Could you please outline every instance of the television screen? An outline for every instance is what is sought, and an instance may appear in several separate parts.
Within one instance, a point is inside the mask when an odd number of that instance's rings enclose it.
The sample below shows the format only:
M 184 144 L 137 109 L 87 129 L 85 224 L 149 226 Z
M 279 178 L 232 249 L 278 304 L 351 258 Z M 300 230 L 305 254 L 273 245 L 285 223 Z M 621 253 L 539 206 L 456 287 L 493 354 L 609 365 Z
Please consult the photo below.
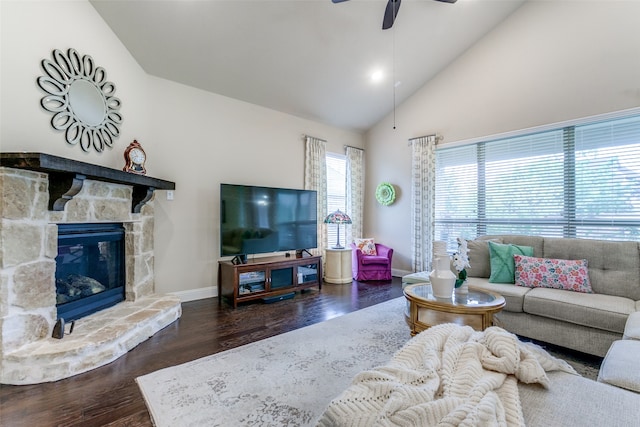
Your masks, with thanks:
M 220 228 L 221 256 L 230 256 L 317 248 L 317 196 L 316 191 L 226 184 L 220 184 Z

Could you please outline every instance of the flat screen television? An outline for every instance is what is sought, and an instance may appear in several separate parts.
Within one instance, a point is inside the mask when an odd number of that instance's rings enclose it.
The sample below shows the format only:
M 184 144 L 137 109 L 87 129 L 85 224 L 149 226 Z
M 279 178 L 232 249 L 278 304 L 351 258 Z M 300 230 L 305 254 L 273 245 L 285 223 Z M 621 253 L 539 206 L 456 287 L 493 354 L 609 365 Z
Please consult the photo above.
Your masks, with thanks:
M 234 260 L 246 261 L 246 255 L 294 250 L 301 251 L 317 247 L 317 191 L 228 184 L 220 184 L 220 242 L 221 256 L 235 256 Z

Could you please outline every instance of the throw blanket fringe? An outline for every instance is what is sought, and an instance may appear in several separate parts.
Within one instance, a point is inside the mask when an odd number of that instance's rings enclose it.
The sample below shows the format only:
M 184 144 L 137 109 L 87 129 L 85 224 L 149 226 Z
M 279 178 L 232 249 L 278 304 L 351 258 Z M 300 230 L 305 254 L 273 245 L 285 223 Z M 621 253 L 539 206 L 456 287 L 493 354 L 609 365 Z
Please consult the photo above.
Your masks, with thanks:
M 498 327 L 491 327 L 481 332 L 474 331 L 471 327 L 452 324 L 446 324 L 433 327 L 417 335 L 395 354 L 388 364 L 357 374 L 349 388 L 331 402 L 316 424 L 320 427 L 350 426 L 354 427 L 387 426 L 525 426 L 517 385 L 518 381 L 537 383 L 548 389 L 549 382 L 546 372 L 556 370 L 577 374 L 568 363 L 550 356 L 545 350 L 533 344 L 520 342 L 516 336 Z

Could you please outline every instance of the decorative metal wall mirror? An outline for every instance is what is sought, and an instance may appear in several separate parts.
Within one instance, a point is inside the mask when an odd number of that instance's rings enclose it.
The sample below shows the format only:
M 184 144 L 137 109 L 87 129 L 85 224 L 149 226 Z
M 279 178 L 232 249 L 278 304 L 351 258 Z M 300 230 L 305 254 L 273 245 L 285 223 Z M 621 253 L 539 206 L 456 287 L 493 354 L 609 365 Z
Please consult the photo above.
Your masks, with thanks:
M 74 49 L 68 49 L 66 53 L 57 49 L 52 52 L 53 60 L 43 59 L 41 64 L 45 74 L 37 79 L 38 86 L 48 94 L 41 99 L 42 107 L 53 114 L 51 124 L 54 129 L 64 131 L 68 144 L 79 144 L 84 151 L 89 151 L 92 147 L 99 153 L 106 147 L 112 148 L 113 140 L 119 136 L 122 117 L 120 112 L 121 100 L 114 96 L 116 88 L 115 84 L 106 80 L 106 69 L 96 66 L 91 56 L 87 55 L 82 56 Z

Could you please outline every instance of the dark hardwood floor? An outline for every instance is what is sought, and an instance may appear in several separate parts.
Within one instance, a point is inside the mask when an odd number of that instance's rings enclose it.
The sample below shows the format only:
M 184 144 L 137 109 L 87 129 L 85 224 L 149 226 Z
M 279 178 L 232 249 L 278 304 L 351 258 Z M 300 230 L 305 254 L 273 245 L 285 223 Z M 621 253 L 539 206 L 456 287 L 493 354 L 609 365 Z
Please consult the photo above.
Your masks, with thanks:
M 402 292 L 400 278 L 394 278 L 392 282 L 354 282 L 350 285 L 324 284 L 321 291 L 314 289 L 297 293 L 294 299 L 268 304 L 260 302 L 242 305 L 235 310 L 225 302 L 219 306 L 217 298 L 184 303 L 182 317 L 119 359 L 101 368 L 57 382 L 23 386 L 0 385 L 0 426 L 152 426 L 143 398 L 135 382 L 136 377 L 167 367 L 182 363 L 319 322 L 401 296 Z

